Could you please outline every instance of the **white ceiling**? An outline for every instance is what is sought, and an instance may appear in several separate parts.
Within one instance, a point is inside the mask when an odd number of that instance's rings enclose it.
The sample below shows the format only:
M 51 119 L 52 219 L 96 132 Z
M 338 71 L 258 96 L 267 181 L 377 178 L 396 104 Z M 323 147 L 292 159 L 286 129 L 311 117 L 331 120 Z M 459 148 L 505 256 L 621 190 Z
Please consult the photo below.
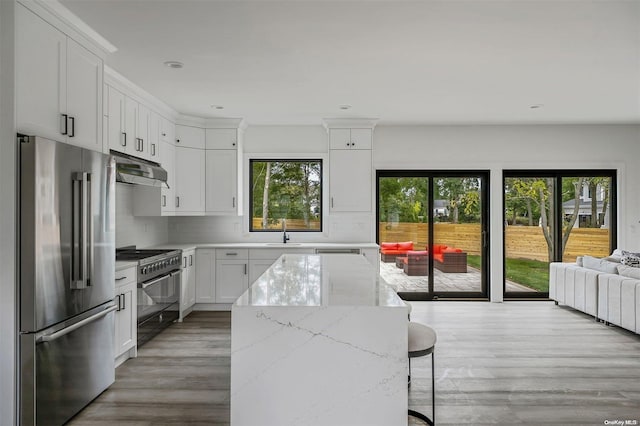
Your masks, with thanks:
M 337 117 L 377 118 L 385 124 L 560 123 L 640 123 L 640 1 L 543 1 L 313 1 L 206 1 L 60 0 L 67 7 L 119 49 L 107 57 L 107 64 L 181 113 L 203 117 L 243 117 L 251 124 L 318 124 L 322 118 Z M 162 66 L 168 59 L 185 63 L 181 71 Z M 339 110 L 341 104 L 353 105 L 350 111 Z M 211 109 L 210 105 L 224 105 L 224 110 Z M 543 104 L 542 108 L 532 109 L 530 105 Z

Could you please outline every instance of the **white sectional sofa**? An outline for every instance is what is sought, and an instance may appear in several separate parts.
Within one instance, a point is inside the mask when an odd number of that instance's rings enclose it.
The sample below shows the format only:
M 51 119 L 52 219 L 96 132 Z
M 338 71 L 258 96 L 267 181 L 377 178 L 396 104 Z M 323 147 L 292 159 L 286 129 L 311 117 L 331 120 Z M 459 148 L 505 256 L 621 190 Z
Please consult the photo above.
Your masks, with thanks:
M 608 324 L 613 324 L 631 331 L 640 335 L 640 279 L 620 275 L 584 267 L 574 263 L 550 263 L 549 297 L 558 304 L 565 305 L 586 313 Z

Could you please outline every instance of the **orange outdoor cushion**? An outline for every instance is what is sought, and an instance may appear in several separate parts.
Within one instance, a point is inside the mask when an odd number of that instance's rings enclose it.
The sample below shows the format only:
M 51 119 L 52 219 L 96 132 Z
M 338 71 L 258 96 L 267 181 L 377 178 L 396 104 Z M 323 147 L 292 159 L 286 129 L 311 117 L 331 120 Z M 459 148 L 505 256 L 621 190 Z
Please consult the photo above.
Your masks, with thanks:
M 444 252 L 442 253 L 461 253 L 462 251 L 461 249 L 457 248 L 452 248 L 448 247 L 442 251 Z
M 442 263 L 444 262 L 443 254 L 439 254 L 441 253 L 438 254 L 434 254 L 434 260 L 438 261 Z
M 381 252 L 382 254 L 386 254 L 390 255 L 395 254 L 405 254 L 408 252 L 405 250 L 394 250 L 382 249 Z
M 443 252 L 446 248 L 449 248 L 445 245 L 439 244 L 434 244 L 433 247 L 434 254 L 439 254 Z
M 413 250 L 413 242 L 411 241 L 407 242 L 402 242 L 398 243 L 398 250 L 403 250 L 407 251 L 409 250 Z

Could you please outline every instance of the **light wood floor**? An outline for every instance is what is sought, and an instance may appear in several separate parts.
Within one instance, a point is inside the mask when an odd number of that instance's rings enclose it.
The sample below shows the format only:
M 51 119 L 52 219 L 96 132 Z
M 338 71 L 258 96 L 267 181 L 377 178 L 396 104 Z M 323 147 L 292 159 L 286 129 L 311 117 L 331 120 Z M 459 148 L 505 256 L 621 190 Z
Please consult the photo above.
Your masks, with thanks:
M 430 325 L 439 333 L 435 356 L 436 368 L 436 424 L 441 425 L 603 425 L 605 420 L 637 420 L 640 425 L 640 336 L 596 322 L 590 317 L 570 309 L 556 306 L 551 302 L 510 302 L 499 304 L 484 302 L 440 302 L 413 302 L 412 320 Z M 173 325 L 142 348 L 137 359 L 130 360 L 117 369 L 116 383 L 75 418 L 70 425 L 225 425 L 229 423 L 230 313 L 194 312 L 183 323 Z M 409 406 L 429 414 L 431 401 L 429 356 L 412 360 L 413 378 Z

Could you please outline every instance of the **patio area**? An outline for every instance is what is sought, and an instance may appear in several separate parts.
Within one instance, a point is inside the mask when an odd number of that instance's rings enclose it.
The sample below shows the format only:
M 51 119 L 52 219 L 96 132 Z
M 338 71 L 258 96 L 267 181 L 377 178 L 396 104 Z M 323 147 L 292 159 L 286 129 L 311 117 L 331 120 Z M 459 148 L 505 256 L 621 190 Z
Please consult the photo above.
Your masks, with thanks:
M 467 273 L 445 273 L 439 270 L 434 270 L 434 290 L 440 292 L 481 292 L 481 275 L 480 271 L 474 268 L 467 266 Z M 428 291 L 428 276 L 409 276 L 404 273 L 402 269 L 396 267 L 394 263 L 387 263 L 380 261 L 380 275 L 386 282 L 399 292 L 424 292 Z M 514 282 L 507 281 L 506 286 L 506 291 L 514 291 L 523 292 L 527 291 L 534 292 L 536 291 Z

